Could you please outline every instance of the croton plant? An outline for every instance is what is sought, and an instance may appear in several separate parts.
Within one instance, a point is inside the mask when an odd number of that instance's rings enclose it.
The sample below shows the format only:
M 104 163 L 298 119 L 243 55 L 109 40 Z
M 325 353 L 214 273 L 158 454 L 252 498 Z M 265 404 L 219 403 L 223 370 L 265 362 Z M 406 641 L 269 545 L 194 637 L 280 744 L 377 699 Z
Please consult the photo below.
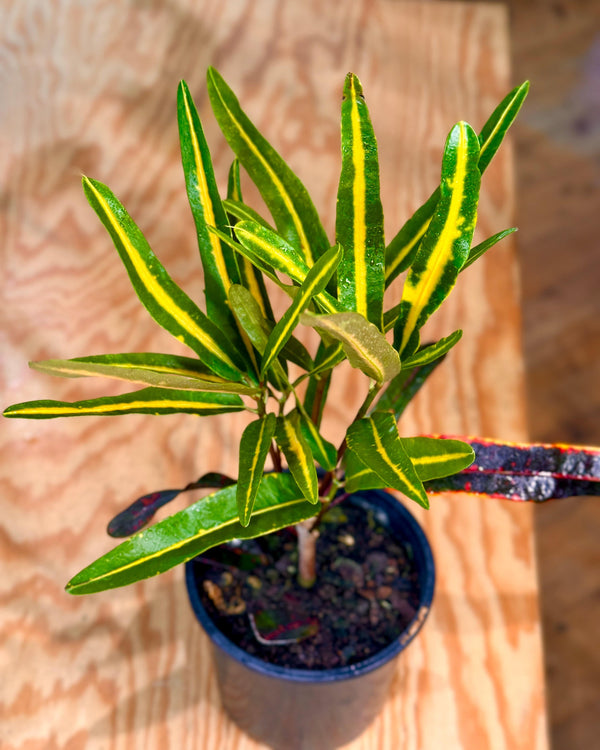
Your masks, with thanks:
M 315 542 L 323 516 L 349 493 L 370 488 L 391 488 L 426 508 L 429 492 L 461 490 L 532 501 L 573 494 L 599 494 L 600 457 L 597 451 L 564 447 L 513 445 L 425 436 L 400 436 L 397 422 L 414 395 L 461 337 L 460 329 L 433 343 L 421 344 L 420 329 L 454 287 L 458 274 L 513 230 L 507 228 L 472 248 L 481 178 L 527 95 L 527 82 L 505 96 L 478 135 L 465 121 L 450 130 L 444 149 L 439 187 L 385 246 L 377 145 L 359 78 L 349 73 L 344 82 L 341 120 L 342 167 L 337 198 L 335 242 L 330 241 L 304 185 L 252 123 L 217 70 L 208 69 L 208 92 L 216 119 L 234 154 L 225 200 L 220 196 L 201 122 L 185 82 L 178 89 L 178 117 L 185 184 L 196 228 L 205 281 L 205 313 L 175 284 L 122 204 L 103 183 L 83 177 L 85 195 L 110 235 L 140 299 L 154 320 L 195 353 L 196 357 L 154 353 L 115 354 L 31 363 L 37 371 L 70 377 L 103 376 L 146 386 L 127 394 L 70 403 L 45 400 L 17 404 L 6 409 L 5 416 L 41 419 L 68 416 L 182 412 L 203 416 L 246 410 L 253 416 L 240 438 L 238 479 L 208 472 L 184 488 L 155 492 L 138 499 L 108 524 L 112 536 L 132 536 L 76 575 L 66 587 L 73 594 L 89 593 L 124 585 L 160 573 L 226 541 L 256 537 L 294 524 L 299 534 L 299 580 L 308 587 L 316 579 Z M 327 440 L 320 428 L 334 368 L 347 359 L 369 382 L 367 394 L 338 447 Z M 210 495 L 141 532 L 156 510 L 183 491 L 197 488 L 213 488 Z M 272 216 L 267 220 L 242 201 L 240 164 L 255 184 Z M 319 347 L 312 353 L 293 335 L 298 325 L 314 328 L 319 335 Z M 289 298 L 289 306 L 277 320 L 267 290 L 278 286 Z M 386 290 L 405 271 L 401 303 L 386 306 Z

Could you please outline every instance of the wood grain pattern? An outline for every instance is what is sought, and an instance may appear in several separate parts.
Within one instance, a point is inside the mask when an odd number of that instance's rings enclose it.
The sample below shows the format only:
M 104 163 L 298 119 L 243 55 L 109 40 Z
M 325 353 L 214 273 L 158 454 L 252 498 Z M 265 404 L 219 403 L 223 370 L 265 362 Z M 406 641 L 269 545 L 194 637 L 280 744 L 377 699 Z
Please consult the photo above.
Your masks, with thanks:
M 26 360 L 117 351 L 178 351 L 176 343 L 154 326 L 134 296 L 109 240 L 86 203 L 78 184 L 81 171 L 108 184 L 125 204 L 174 278 L 197 300 L 203 287 L 178 157 L 175 96 L 177 81 L 185 77 L 197 101 L 223 186 L 230 157 L 209 116 L 203 71 L 213 63 L 233 86 L 247 109 L 305 181 L 332 235 L 339 165 L 339 103 L 344 74 L 352 68 L 362 80 L 378 137 L 388 236 L 427 197 L 438 179 L 442 140 L 457 118 L 465 118 L 478 128 L 509 86 L 506 15 L 500 6 L 357 0 L 349 3 L 220 0 L 84 4 L 30 0 L 6 10 L 0 52 L 6 81 L 0 130 L 1 232 L 3 248 L 2 394 L 4 404 L 36 397 L 78 398 L 107 393 L 118 386 L 46 378 L 26 370 Z M 249 750 L 260 747 L 243 736 L 220 713 L 208 645 L 188 609 L 180 569 L 124 590 L 75 599 L 62 591 L 67 578 L 110 546 L 102 528 L 124 503 L 150 489 L 179 485 L 208 469 L 236 472 L 235 439 L 246 418 L 233 414 L 202 422 L 183 416 L 1 423 L 0 534 L 4 572 L 1 591 L 0 739 L 6 750 L 82 748 Z M 425 631 L 400 660 L 394 690 L 379 719 L 352 750 L 546 749 L 542 669 L 530 508 L 464 496 L 435 499 L 430 514 L 414 509 L 430 536 L 440 571 L 435 605 Z M 518 280 L 510 241 L 464 274 L 452 299 L 430 326 L 431 335 L 444 335 L 460 326 L 469 332 L 407 416 L 406 433 L 442 431 L 521 440 L 525 435 L 519 333 Z M 506 148 L 486 174 L 478 231 L 482 236 L 510 225 L 513 215 L 511 151 Z M 336 439 L 357 399 L 356 375 L 349 368 L 336 381 L 326 436 Z

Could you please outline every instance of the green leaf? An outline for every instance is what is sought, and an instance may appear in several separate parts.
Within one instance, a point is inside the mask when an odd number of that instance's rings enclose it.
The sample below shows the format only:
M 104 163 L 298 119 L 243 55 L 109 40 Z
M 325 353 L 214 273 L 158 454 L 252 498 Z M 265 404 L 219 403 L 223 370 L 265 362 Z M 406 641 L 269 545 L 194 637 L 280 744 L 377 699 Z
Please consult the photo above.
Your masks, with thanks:
M 65 588 L 71 594 L 87 594 L 122 586 L 159 574 L 202 553 L 216 545 L 236 539 L 255 538 L 300 522 L 315 515 L 315 507 L 305 501 L 292 476 L 284 474 L 272 474 L 264 477 L 257 493 L 252 517 L 248 527 L 239 524 L 236 498 L 237 490 L 235 485 L 219 491 L 141 532 L 118 546 L 91 564 L 71 579 Z
M 240 443 L 238 483 L 236 497 L 239 519 L 242 526 L 247 527 L 250 521 L 253 507 L 263 475 L 264 467 L 275 431 L 277 420 L 274 414 L 269 414 L 264 417 L 249 424 L 243 432 Z
M 354 422 L 347 431 L 346 440 L 350 449 L 360 456 L 360 460 L 370 469 L 389 487 L 396 489 L 425 508 L 429 508 L 429 502 L 423 485 L 399 437 L 394 416 L 388 413 L 377 413 L 372 416 Z
M 271 319 L 273 314 L 270 302 L 261 272 L 245 257 L 238 252 L 236 258 L 241 282 L 253 295 L 259 304 L 264 317 Z M 234 225 L 237 221 L 234 206 L 243 206 L 240 176 L 239 161 L 234 158 L 228 178 L 228 200 L 223 202 L 223 206 L 227 210 L 229 219 Z M 262 220 L 259 215 L 248 208 L 254 215 L 255 220 Z
M 321 467 L 327 471 L 333 471 L 337 464 L 337 450 L 334 445 L 322 437 L 318 429 L 310 418 L 299 413 L 300 432 L 305 439 L 310 448 L 312 454 L 314 458 Z
M 3 414 L 7 417 L 20 417 L 36 419 L 45 419 L 58 417 L 87 416 L 91 415 L 104 416 L 138 413 L 158 415 L 184 412 L 203 416 L 245 410 L 244 404 L 238 395 L 205 392 L 168 390 L 157 388 L 148 388 L 121 395 L 74 402 L 66 402 L 47 400 L 25 402 L 8 407 Z
M 149 353 L 130 353 L 128 354 L 109 354 L 84 357 L 65 360 L 55 359 L 28 363 L 32 369 L 48 374 L 66 377 L 98 376 L 138 383 L 155 387 L 181 390 L 214 391 L 252 395 L 258 395 L 261 391 L 257 387 L 222 379 L 203 366 L 199 360 L 167 354 Z
M 389 244 L 386 250 L 386 287 L 403 271 L 410 266 L 421 240 L 427 229 L 440 197 L 440 191 L 438 187 L 430 197 L 405 224 Z M 478 164 L 479 169 L 482 174 L 498 149 L 505 135 L 518 113 L 528 92 L 529 83 L 527 81 L 511 90 L 494 111 L 484 126 L 479 136 L 481 146 Z
M 344 453 L 343 462 L 343 467 L 345 478 L 345 491 L 351 494 L 362 490 L 379 489 L 387 489 L 388 486 L 385 481 L 363 463 L 354 451 L 347 447 Z
M 400 361 L 397 353 L 374 324 L 370 323 L 361 314 L 354 312 L 347 312 L 330 315 L 316 315 L 306 312 L 301 316 L 301 322 L 327 334 L 340 341 L 347 357 L 352 366 L 360 369 L 370 377 L 380 383 L 391 379 L 400 372 Z
M 479 143 L 477 136 L 467 123 L 461 122 L 454 127 L 448 137 L 442 164 L 441 197 L 436 211 L 413 262 L 404 285 L 399 317 L 394 328 L 394 344 L 401 354 L 410 356 L 413 342 L 419 330 L 433 312 L 437 309 L 453 288 L 458 274 L 467 259 L 476 221 L 480 179 L 480 174 L 477 166 Z
M 421 437 L 413 438 L 399 438 L 402 446 L 409 457 L 415 469 L 420 480 L 424 482 L 434 479 L 452 475 L 468 467 L 473 461 L 475 455 L 469 444 L 456 440 Z M 364 464 L 359 455 L 351 449 L 347 449 L 344 458 L 344 468 L 346 479 L 345 490 L 351 493 L 367 489 L 382 489 L 388 486 L 382 478 Z
M 428 364 L 438 359 L 443 356 L 458 343 L 462 336 L 462 330 L 459 329 L 448 336 L 431 345 L 423 347 L 414 354 L 406 359 L 402 364 L 404 370 Z
M 481 144 L 479 166 L 482 174 L 489 164 L 502 142 L 506 133 L 515 119 L 524 102 L 529 90 L 529 80 L 516 87 L 501 101 L 487 121 L 481 131 L 479 138 Z
M 382 310 L 384 287 L 384 257 L 385 251 L 382 208 L 380 194 L 377 143 L 359 79 L 350 72 L 346 77 L 343 94 L 341 124 L 342 156 L 342 167 L 337 198 L 336 227 L 336 240 L 344 249 L 344 255 L 338 270 L 339 299 L 346 309 L 357 311 L 380 329 L 382 328 Z
M 377 411 L 389 411 L 393 413 L 397 422 L 408 405 L 424 384 L 429 377 L 441 363 L 445 357 L 442 357 L 432 362 L 406 370 L 402 370 L 389 384 L 376 403 L 375 407 Z
M 461 271 L 465 270 L 468 267 L 497 243 L 505 237 L 517 231 L 516 226 L 497 233 L 471 249 L 467 260 L 461 269 Z
M 262 357 L 265 351 L 271 329 L 267 320 L 263 317 L 259 304 L 249 290 L 240 285 L 231 285 L 229 293 L 230 304 L 237 320 L 246 332 L 252 343 Z M 278 390 L 285 391 L 287 384 L 287 375 L 281 363 L 275 359 L 270 368 L 270 373 L 273 377 L 273 383 Z
M 223 202 L 223 206 L 227 210 L 228 214 L 236 220 L 235 223 L 248 220 L 260 225 L 272 232 L 275 231 L 271 225 L 256 211 L 241 201 L 241 198 L 235 199 L 229 198 Z
M 241 370 L 245 366 L 224 334 L 192 301 L 173 281 L 152 251 L 142 233 L 113 193 L 102 183 L 83 177 L 83 187 L 87 198 L 111 236 L 128 273 L 135 290 L 141 301 L 154 319 L 174 336 L 195 351 L 203 362 L 218 375 L 226 379 L 237 381 L 244 379 Z
M 198 114 L 186 83 L 181 81 L 178 88 L 177 107 L 181 154 L 188 198 L 195 223 L 200 253 L 204 271 L 206 307 L 209 318 L 236 340 L 240 336 L 228 304 L 228 290 L 230 285 L 240 281 L 235 255 L 231 248 L 208 230 L 209 225 L 228 232 L 228 222 L 216 184 L 211 157 Z
M 240 107 L 238 100 L 218 72 L 212 66 L 207 73 L 208 90 L 215 117 L 230 146 L 258 188 L 275 221 L 278 231 L 292 245 L 296 248 L 307 265 L 311 266 L 315 259 L 328 249 L 330 245 L 315 208 L 305 187 L 280 156 L 260 133 Z
M 452 475 L 463 470 L 472 464 L 475 457 L 475 453 L 469 444 L 459 440 L 452 439 L 425 437 L 412 437 L 408 438 L 401 438 L 401 442 L 406 452 L 410 457 L 420 479 L 426 481 Z
M 291 474 L 294 478 L 303 495 L 310 503 L 315 504 L 319 502 L 318 491 L 318 480 L 313 457 L 309 446 L 302 434 L 300 428 L 300 421 L 298 413 L 294 411 L 287 415 L 277 418 L 275 437 L 277 444 L 284 454 Z
M 338 246 L 331 249 L 321 256 L 309 271 L 305 279 L 295 294 L 292 304 L 286 311 L 270 333 L 266 346 L 261 368 L 262 375 L 278 355 L 290 338 L 294 329 L 299 321 L 301 313 L 305 310 L 313 298 L 323 291 L 338 265 L 342 254 L 342 248 Z
M 302 284 L 309 272 L 309 267 L 295 249 L 277 234 L 253 221 L 242 221 L 235 225 L 236 237 L 244 248 L 243 252 L 247 258 L 260 268 L 271 268 L 287 275 L 294 281 Z M 317 294 L 315 299 L 323 309 L 329 312 L 338 312 L 344 308 L 327 292 L 323 291 Z
M 228 174 L 227 195 L 227 199 L 234 202 L 242 201 L 242 196 L 239 159 L 234 158 Z M 231 214 L 232 212 L 228 210 L 224 201 L 222 206 Z

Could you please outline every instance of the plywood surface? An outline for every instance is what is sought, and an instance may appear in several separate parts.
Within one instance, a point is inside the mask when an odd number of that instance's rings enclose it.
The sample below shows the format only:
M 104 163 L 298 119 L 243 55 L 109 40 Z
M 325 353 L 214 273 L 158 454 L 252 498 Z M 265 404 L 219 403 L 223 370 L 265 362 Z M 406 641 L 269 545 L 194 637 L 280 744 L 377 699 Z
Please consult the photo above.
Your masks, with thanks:
M 210 117 L 204 82 L 205 66 L 215 64 L 238 93 L 245 107 L 307 184 L 332 234 L 339 164 L 339 105 L 344 74 L 352 69 L 362 80 L 378 136 L 388 237 L 436 186 L 443 139 L 457 118 L 479 126 L 509 87 L 506 17 L 500 6 L 393 2 L 187 2 L 73 3 L 30 0 L 5 10 L 1 47 L 3 77 L 0 155 L 2 264 L 2 405 L 32 398 L 79 398 L 117 391 L 115 385 L 53 379 L 28 371 L 26 360 L 118 351 L 182 351 L 150 319 L 135 297 L 109 239 L 81 194 L 80 173 L 105 181 L 123 201 L 172 275 L 195 299 L 201 299 L 202 282 L 178 157 L 175 96 L 178 79 L 185 78 L 196 98 L 223 185 L 230 157 Z M 42 422 L 13 421 L 0 423 L 0 548 L 4 573 L 0 587 L 0 746 L 11 750 L 53 748 L 252 750 L 258 746 L 241 735 L 220 713 L 207 641 L 190 614 L 179 570 L 126 589 L 79 599 L 62 591 L 68 577 L 111 546 L 102 530 L 110 516 L 144 491 L 182 484 L 208 469 L 236 472 L 235 436 L 244 419 L 234 416 L 212 418 L 126 416 Z M 542 668 L 530 508 L 465 496 L 433 499 L 431 511 L 418 513 L 430 537 L 439 569 L 436 601 L 427 626 L 400 661 L 393 691 L 380 718 L 352 750 L 546 749 Z M 518 287 L 512 247 L 509 243 L 463 274 L 452 299 L 430 327 L 432 336 L 465 327 L 463 342 L 412 407 L 402 428 L 408 433 L 438 432 L 524 438 Z M 479 227 L 481 237 L 512 224 L 513 214 L 511 151 L 507 148 L 485 175 Z M 347 370 L 336 382 L 327 434 L 335 439 L 357 397 L 354 374 Z

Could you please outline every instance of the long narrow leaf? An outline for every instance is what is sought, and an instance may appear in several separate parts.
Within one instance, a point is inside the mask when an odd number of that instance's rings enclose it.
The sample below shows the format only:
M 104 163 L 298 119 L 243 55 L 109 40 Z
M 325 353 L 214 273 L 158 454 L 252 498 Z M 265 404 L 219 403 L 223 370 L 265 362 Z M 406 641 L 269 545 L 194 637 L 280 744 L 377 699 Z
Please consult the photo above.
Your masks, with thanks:
M 240 221 L 250 220 L 268 229 L 273 232 L 275 231 L 268 221 L 263 218 L 259 213 L 241 201 L 241 197 L 237 199 L 229 198 L 222 202 L 229 215 L 235 219 L 234 224 Z
M 93 415 L 106 416 L 135 413 L 159 415 L 184 412 L 203 416 L 245 410 L 244 404 L 238 395 L 205 392 L 168 390 L 159 388 L 146 388 L 132 393 L 75 402 L 66 402 L 47 400 L 25 402 L 8 407 L 4 412 L 5 417 L 20 417 L 36 419 Z
M 369 322 L 361 315 L 355 312 L 348 312 L 329 315 L 316 315 L 307 312 L 302 315 L 301 322 L 317 329 L 340 341 L 351 365 L 362 370 L 367 375 L 380 383 L 390 380 L 399 373 L 401 368 L 398 354 L 375 325 Z
M 188 198 L 195 223 L 200 253 L 204 271 L 206 309 L 211 320 L 237 338 L 238 333 L 233 316 L 228 305 L 228 290 L 231 283 L 239 283 L 238 268 L 233 250 L 207 229 L 211 226 L 227 231 L 228 222 L 216 184 L 211 157 L 198 114 L 186 83 L 181 81 L 178 89 L 177 106 L 181 154 Z
M 236 498 L 239 520 L 242 526 L 247 527 L 250 521 L 253 507 L 263 475 L 264 466 L 275 431 L 277 420 L 275 414 L 269 414 L 264 417 L 249 424 L 243 432 L 240 443 L 238 484 L 237 485 Z
M 142 233 L 118 200 L 108 188 L 99 182 L 83 177 L 83 187 L 87 198 L 111 236 L 130 277 L 135 290 L 143 304 L 155 320 L 170 333 L 194 350 L 206 365 L 223 378 L 238 381 L 242 380 L 244 364 L 217 325 L 211 321 L 173 281 L 152 251 Z
M 507 236 L 517 231 L 516 226 L 508 229 L 501 231 L 472 248 L 469 253 L 467 260 L 461 269 L 463 271 L 501 240 Z
M 448 336 L 431 345 L 425 346 L 406 359 L 402 364 L 404 370 L 422 366 L 434 361 L 445 355 L 448 351 L 456 345 L 462 336 L 462 330 L 459 329 Z
M 382 207 L 380 198 L 379 169 L 377 143 L 359 79 L 350 72 L 346 77 L 343 94 L 341 124 L 342 166 L 337 198 L 336 225 L 336 240 L 344 249 L 344 255 L 338 270 L 339 299 L 346 308 L 360 313 L 381 330 L 384 286 L 384 257 L 385 251 Z
M 361 419 L 353 423 L 347 431 L 346 440 L 350 449 L 359 456 L 361 461 L 379 477 L 386 485 L 399 491 L 425 508 L 429 508 L 429 502 L 423 485 L 399 437 L 394 416 L 387 413 L 378 413 L 370 417 Z
M 220 378 L 207 368 L 203 367 L 199 360 L 167 354 L 142 353 L 100 355 L 64 360 L 50 360 L 29 362 L 31 368 L 44 373 L 66 377 L 99 376 L 142 384 L 155 387 L 181 390 L 214 391 L 255 395 L 260 394 L 260 388 Z
M 304 496 L 310 503 L 315 504 L 319 502 L 318 491 L 318 480 L 313 457 L 309 445 L 303 436 L 300 427 L 299 416 L 297 412 L 293 412 L 283 417 L 278 417 L 275 437 L 277 444 L 285 456 L 290 472 Z
M 66 588 L 71 594 L 87 594 L 122 586 L 159 574 L 204 552 L 214 546 L 235 539 L 254 538 L 308 519 L 315 514 L 315 506 L 306 502 L 292 477 L 285 474 L 272 474 L 264 477 L 256 497 L 253 514 L 248 527 L 239 524 L 236 499 L 237 486 L 225 488 L 137 534 L 91 564 L 71 579 Z
M 438 187 L 429 198 L 402 227 L 386 248 L 386 287 L 403 271 L 407 269 L 411 264 L 420 242 L 427 229 L 440 197 L 440 192 Z M 527 95 L 530 83 L 526 81 L 509 92 L 488 119 L 479 136 L 481 146 L 478 166 L 481 173 L 483 173 L 499 147 L 508 130 L 515 119 Z
M 238 252 L 236 258 L 240 276 L 240 281 L 253 295 L 259 304 L 264 317 L 272 319 L 273 315 L 270 301 L 265 286 L 262 274 L 249 260 Z M 242 198 L 239 161 L 235 158 L 229 171 L 228 182 L 227 200 L 222 203 L 232 224 L 236 224 L 239 219 L 236 215 L 234 208 L 239 205 L 243 206 Z M 248 211 L 252 211 L 253 217 L 244 216 L 243 218 L 252 218 L 260 223 L 263 219 L 249 208 Z M 235 230 L 232 234 L 235 238 Z
M 500 146 L 509 128 L 514 121 L 525 100 L 529 90 L 529 81 L 525 81 L 506 95 L 488 119 L 481 131 L 479 137 L 481 145 L 479 167 L 482 174 L 487 167 Z
M 289 276 L 293 280 L 299 283 L 303 283 L 307 276 L 310 268 L 296 250 L 277 234 L 252 221 L 243 221 L 235 225 L 236 236 L 245 249 L 250 260 L 257 259 L 263 264 Z M 316 295 L 316 299 L 322 308 L 328 312 L 337 312 L 345 308 L 326 292 L 323 291 Z
M 418 331 L 451 291 L 461 268 L 467 258 L 476 221 L 480 179 L 477 163 L 479 151 L 479 141 L 474 131 L 462 121 L 454 127 L 448 136 L 442 166 L 441 195 L 437 210 L 413 262 L 404 286 L 399 317 L 394 329 L 394 343 L 400 353 L 410 356 L 416 348 Z
M 300 320 L 300 316 L 315 296 L 322 292 L 336 269 L 342 254 L 342 248 L 338 246 L 333 248 L 321 256 L 310 270 L 297 292 L 291 305 L 286 311 L 270 333 L 261 366 L 261 373 L 264 373 L 278 355 L 290 338 L 294 329 Z
M 474 452 L 469 444 L 458 440 L 441 439 L 428 437 L 416 437 L 412 438 L 400 438 L 401 443 L 412 463 L 420 480 L 424 482 L 457 473 L 469 466 L 474 458 Z M 346 492 L 353 492 L 364 489 L 379 489 L 387 486 L 384 480 L 362 462 L 360 457 L 355 451 L 348 449 L 344 457 L 344 467 L 346 478 Z
M 215 117 L 232 149 L 258 188 L 275 221 L 278 230 L 300 253 L 306 264 L 310 266 L 330 245 L 315 208 L 303 184 L 281 157 L 260 133 L 240 107 L 238 100 L 218 72 L 212 66 L 207 73 L 208 90 Z

